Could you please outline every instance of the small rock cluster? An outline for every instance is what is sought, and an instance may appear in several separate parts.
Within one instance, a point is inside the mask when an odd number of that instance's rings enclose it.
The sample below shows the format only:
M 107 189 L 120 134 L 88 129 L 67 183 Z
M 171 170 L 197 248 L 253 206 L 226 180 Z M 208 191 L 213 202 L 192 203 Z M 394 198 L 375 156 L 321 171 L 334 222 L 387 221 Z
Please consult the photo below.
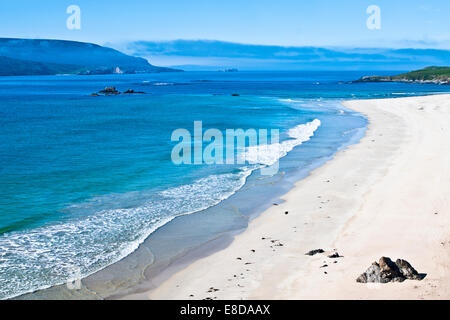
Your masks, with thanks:
M 94 93 L 90 95 L 93 96 L 98 96 L 101 94 L 103 94 L 107 96 L 111 95 L 130 94 L 143 94 L 146 92 L 137 91 L 131 90 L 133 89 L 128 89 L 128 90 L 122 93 L 119 91 L 114 87 L 106 87 L 105 89 L 98 92 L 99 93 Z
M 398 282 L 402 282 L 407 279 L 414 280 L 422 280 L 423 276 L 416 271 L 407 260 L 397 259 L 395 263 L 388 257 L 381 257 L 378 263 L 374 261 L 371 266 L 362 274 L 356 279 L 357 282 L 362 283 L 379 283 Z

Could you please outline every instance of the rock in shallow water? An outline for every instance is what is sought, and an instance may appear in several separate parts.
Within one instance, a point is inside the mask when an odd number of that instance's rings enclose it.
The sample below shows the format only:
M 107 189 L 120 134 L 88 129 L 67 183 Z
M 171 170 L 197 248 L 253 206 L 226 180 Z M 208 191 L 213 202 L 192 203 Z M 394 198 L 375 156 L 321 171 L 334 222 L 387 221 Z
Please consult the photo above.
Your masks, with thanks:
M 103 90 L 99 91 L 99 93 L 106 94 L 114 94 L 116 95 L 121 93 L 114 87 L 107 87 Z

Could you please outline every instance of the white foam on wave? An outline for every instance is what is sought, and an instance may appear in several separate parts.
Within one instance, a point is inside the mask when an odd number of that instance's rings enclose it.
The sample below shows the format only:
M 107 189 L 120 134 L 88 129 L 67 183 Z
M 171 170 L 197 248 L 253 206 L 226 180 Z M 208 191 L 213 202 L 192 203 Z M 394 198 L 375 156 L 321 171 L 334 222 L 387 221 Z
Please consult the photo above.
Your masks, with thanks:
M 303 101 L 301 100 L 296 100 L 288 98 L 284 99 L 278 99 L 278 101 L 283 102 L 292 103 L 299 102 L 299 103 Z
M 156 83 L 155 83 L 152 85 L 159 86 L 164 86 L 175 85 L 172 83 L 158 82 Z
M 0 235 L 0 299 L 6 299 L 71 281 L 75 270 L 84 278 L 125 257 L 137 249 L 142 242 L 153 232 L 176 217 L 200 211 L 215 205 L 231 196 L 244 185 L 253 169 L 246 168 L 235 174 L 212 175 L 198 180 L 193 183 L 172 188 L 156 193 L 146 202 L 136 207 L 128 207 L 100 210 L 90 215 L 29 230 Z M 89 203 L 75 206 L 67 209 L 83 211 L 90 205 Z M 125 199 L 140 196 L 129 193 L 121 195 Z M 96 199 L 92 203 L 102 203 L 112 200 Z M 114 194 L 113 198 L 121 196 Z
M 148 84 L 155 86 L 168 86 L 175 85 L 175 83 L 169 82 L 160 82 L 147 80 L 143 80 L 145 81 L 142 81 L 142 85 L 143 84 L 149 85 Z
M 327 106 L 327 105 L 323 103 L 322 104 L 323 100 L 322 98 L 314 99 L 292 99 L 290 98 L 280 99 L 279 98 L 275 100 L 289 106 L 295 109 L 300 109 L 304 110 L 305 108 L 318 109 L 322 109 L 322 108 Z
M 307 141 L 313 136 L 316 130 L 320 127 L 321 123 L 320 119 L 314 119 L 314 120 L 305 124 L 301 124 L 289 130 L 287 135 L 292 139 L 289 139 L 280 143 L 267 144 L 255 146 L 251 146 L 246 149 L 242 156 L 249 164 L 260 164 L 270 166 L 276 163 L 280 159 L 284 157 L 297 146 L 298 146 Z

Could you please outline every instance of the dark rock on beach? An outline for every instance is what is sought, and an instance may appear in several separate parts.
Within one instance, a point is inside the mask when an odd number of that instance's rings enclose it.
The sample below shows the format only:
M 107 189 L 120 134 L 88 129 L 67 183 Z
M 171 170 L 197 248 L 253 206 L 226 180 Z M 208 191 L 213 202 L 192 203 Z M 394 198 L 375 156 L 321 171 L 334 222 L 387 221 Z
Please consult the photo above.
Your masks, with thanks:
M 324 253 L 324 250 L 322 249 L 315 249 L 317 250 L 312 250 L 306 253 L 305 255 L 313 256 L 320 253 Z
M 333 254 L 328 256 L 328 258 L 341 258 L 344 256 L 340 256 L 338 252 L 337 252 L 333 253 Z
M 403 276 L 398 267 L 391 259 L 386 257 L 382 257 L 379 261 L 380 271 L 381 269 L 380 275 L 383 283 L 390 282 L 390 281 L 397 282 L 401 282 L 407 279 Z
M 367 270 L 356 279 L 357 282 L 362 283 L 370 283 L 381 282 L 380 276 L 380 272 L 381 272 L 379 264 L 375 261 Z
M 418 273 L 406 260 L 398 259 L 396 261 L 397 268 L 398 267 L 400 272 L 408 279 L 413 280 L 422 280 L 423 278 L 423 276 Z
M 394 263 L 391 259 L 386 257 L 382 257 L 378 262 L 373 262 L 371 266 L 362 274 L 356 279 L 357 282 L 362 283 L 379 283 L 398 282 L 402 282 L 407 279 L 414 280 L 422 280 L 423 276 L 418 273 L 406 260 L 399 259 Z

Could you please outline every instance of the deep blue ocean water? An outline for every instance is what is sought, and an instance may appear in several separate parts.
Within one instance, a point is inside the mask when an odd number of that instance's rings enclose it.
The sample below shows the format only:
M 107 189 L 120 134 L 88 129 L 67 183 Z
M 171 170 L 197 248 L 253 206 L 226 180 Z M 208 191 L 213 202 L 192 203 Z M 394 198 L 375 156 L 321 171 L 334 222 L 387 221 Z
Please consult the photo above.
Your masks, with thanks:
M 310 140 L 300 141 L 291 152 L 297 156 L 281 154 L 280 167 L 307 167 L 322 159 L 332 156 L 340 147 L 357 139 L 368 122 L 363 116 L 345 109 L 339 104 L 341 100 L 411 96 L 450 91 L 448 86 L 392 83 L 347 83 L 371 72 L 195 72 L 133 75 L 2 77 L 0 83 L 0 298 L 6 298 L 64 282 L 74 276 L 74 269 L 84 277 L 130 254 L 153 232 L 177 216 L 196 212 L 218 204 L 243 187 L 249 176 L 258 173 L 253 170 L 263 164 L 205 165 L 175 165 L 171 160 L 171 152 L 176 143 L 170 140 L 174 129 L 184 128 L 192 132 L 194 121 L 202 121 L 204 129 L 217 128 L 223 132 L 227 129 L 279 129 L 282 144 L 295 140 L 293 129 L 304 130 L 302 126 L 318 119 L 320 123 Z M 114 86 L 121 91 L 132 89 L 147 94 L 100 97 L 89 96 L 107 86 Z

